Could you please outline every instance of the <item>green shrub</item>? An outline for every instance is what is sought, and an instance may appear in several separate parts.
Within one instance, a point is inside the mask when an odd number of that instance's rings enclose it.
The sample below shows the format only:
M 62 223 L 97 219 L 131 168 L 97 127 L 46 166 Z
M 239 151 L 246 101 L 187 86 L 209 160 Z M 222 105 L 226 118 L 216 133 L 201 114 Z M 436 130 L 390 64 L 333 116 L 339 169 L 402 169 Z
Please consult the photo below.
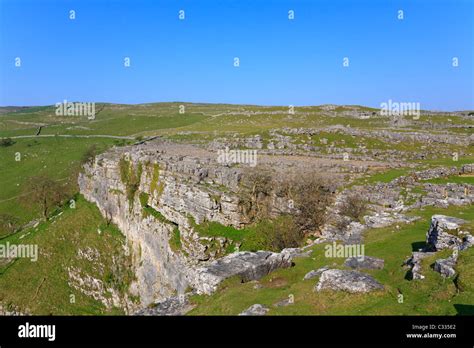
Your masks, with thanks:
M 294 200 L 294 205 L 298 212 L 294 214 L 295 219 L 294 221 L 302 233 L 319 231 L 327 220 L 326 208 L 332 203 L 333 198 L 332 191 L 326 182 L 321 178 L 317 176 L 306 176 L 300 178 L 298 182 L 294 183 L 291 189 Z
M 164 217 L 161 213 L 150 206 L 147 206 L 143 208 L 144 216 L 152 215 L 153 216 L 159 221 L 165 223 L 170 223 L 170 221 Z
M 98 149 L 96 145 L 94 144 L 88 148 L 84 154 L 81 159 L 81 163 L 83 164 L 88 163 L 92 163 L 92 162 L 97 154 L 98 154 Z
M 124 184 L 126 188 L 126 195 L 128 200 L 130 204 L 130 209 L 132 208 L 135 194 L 139 187 L 143 168 L 142 163 L 138 163 L 136 172 L 132 163 L 131 163 L 123 157 L 119 161 L 119 167 L 121 179 Z
M 150 193 L 153 195 L 155 191 L 157 192 L 157 196 L 160 197 L 162 193 L 164 188 L 164 184 L 160 182 L 159 181 L 160 168 L 158 163 L 154 163 L 153 165 L 152 172 L 152 177 L 150 185 Z
M 10 138 L 2 138 L 0 141 L 0 146 L 5 147 L 7 147 L 13 145 L 15 142 Z
M 173 231 L 172 235 L 169 241 L 169 244 L 172 250 L 175 251 L 181 250 L 182 246 L 181 241 L 180 232 L 178 227 L 175 227 Z
M 140 192 L 139 197 L 141 205 L 144 208 L 148 207 L 149 196 L 148 194 L 144 192 Z
M 258 227 L 258 233 L 252 241 L 253 243 L 252 247 L 262 250 L 269 250 L 278 252 L 285 248 L 298 247 L 300 246 L 304 238 L 304 234 L 295 223 L 294 218 L 289 215 L 284 215 L 272 220 L 270 220 L 260 223 Z

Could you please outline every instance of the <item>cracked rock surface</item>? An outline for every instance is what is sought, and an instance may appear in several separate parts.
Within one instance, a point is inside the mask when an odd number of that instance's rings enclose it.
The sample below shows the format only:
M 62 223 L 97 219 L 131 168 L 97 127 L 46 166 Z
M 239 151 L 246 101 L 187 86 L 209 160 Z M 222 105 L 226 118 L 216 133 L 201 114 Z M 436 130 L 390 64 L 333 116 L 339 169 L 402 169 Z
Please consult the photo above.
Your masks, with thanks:
M 315 288 L 315 291 L 321 291 L 327 289 L 345 291 L 352 293 L 364 293 L 384 289 L 383 285 L 381 284 L 372 277 L 366 274 L 356 271 L 330 269 L 322 273 L 319 281 Z
M 377 258 L 368 256 L 363 256 L 365 257 L 351 257 L 346 259 L 344 265 L 349 267 L 353 269 L 383 269 L 384 265 L 384 260 L 382 259 Z
M 241 316 L 261 316 L 266 315 L 269 310 L 268 308 L 263 306 L 260 304 L 255 304 L 251 306 L 246 310 L 244 311 L 239 314 Z

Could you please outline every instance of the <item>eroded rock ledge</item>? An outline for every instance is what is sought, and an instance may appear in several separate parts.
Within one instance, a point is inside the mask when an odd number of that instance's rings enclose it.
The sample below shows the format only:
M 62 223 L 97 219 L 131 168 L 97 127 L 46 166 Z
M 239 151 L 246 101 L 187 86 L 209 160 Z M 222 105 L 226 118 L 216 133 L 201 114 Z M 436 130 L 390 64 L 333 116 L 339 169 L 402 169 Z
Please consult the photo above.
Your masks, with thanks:
M 202 282 L 198 289 L 199 292 L 209 294 L 216 290 L 219 283 L 223 280 L 232 276 L 239 276 L 243 282 L 259 279 L 276 269 L 281 268 L 286 268 L 292 266 L 292 256 L 288 253 L 275 253 L 264 251 L 256 252 L 241 252 L 232 254 L 213 262 L 209 266 L 198 268 L 199 278 Z
M 194 227 L 206 220 L 238 228 L 247 222 L 239 207 L 238 185 L 243 174 L 239 167 L 230 167 L 217 163 L 215 154 L 193 146 L 172 143 L 162 139 L 147 143 L 113 149 L 96 157 L 92 163 L 86 164 L 78 180 L 80 191 L 86 199 L 96 204 L 104 217 L 117 225 L 127 238 L 128 247 L 133 256 L 136 280 L 131 287 L 132 294 L 139 296 L 142 307 L 193 290 L 199 293 L 210 294 L 223 279 L 236 275 L 241 276 L 244 281 L 256 279 L 277 268 L 290 266 L 292 257 L 290 253 L 248 252 L 234 253 L 221 258 L 222 252 L 228 246 L 226 238 L 199 236 Z

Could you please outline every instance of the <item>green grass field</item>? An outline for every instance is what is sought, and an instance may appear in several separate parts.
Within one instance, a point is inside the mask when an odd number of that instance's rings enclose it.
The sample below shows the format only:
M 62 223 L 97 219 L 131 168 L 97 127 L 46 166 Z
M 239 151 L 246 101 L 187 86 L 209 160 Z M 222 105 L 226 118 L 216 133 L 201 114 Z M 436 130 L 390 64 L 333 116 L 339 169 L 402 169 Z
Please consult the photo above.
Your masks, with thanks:
M 16 139 L 14 145 L 0 148 L 0 180 L 2 184 L 0 188 L 0 212 L 12 214 L 19 218 L 21 223 L 25 223 L 38 216 L 39 209 L 28 209 L 20 202 L 28 198 L 25 189 L 25 185 L 30 177 L 44 175 L 64 184 L 68 184 L 75 188 L 77 180 L 77 175 L 80 169 L 82 156 L 94 144 L 100 152 L 114 145 L 118 141 L 111 139 L 88 139 L 55 137 L 53 138 L 23 139 Z

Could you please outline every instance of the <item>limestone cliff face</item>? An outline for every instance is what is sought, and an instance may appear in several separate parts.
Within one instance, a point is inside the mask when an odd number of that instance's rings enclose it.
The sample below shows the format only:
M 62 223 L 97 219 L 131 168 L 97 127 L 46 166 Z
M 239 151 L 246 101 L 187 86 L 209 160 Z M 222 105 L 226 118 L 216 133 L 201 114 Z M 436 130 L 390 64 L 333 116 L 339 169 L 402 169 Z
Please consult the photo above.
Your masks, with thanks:
M 205 221 L 216 221 L 224 225 L 241 226 L 244 220 L 239 212 L 239 201 L 235 192 L 240 179 L 239 170 L 213 164 L 213 155 L 193 147 L 159 142 L 159 143 L 117 148 L 96 157 L 92 163 L 85 165 L 85 173 L 80 175 L 78 179 L 80 190 L 87 200 L 96 203 L 103 216 L 115 223 L 125 235 L 135 259 L 136 282 L 132 285 L 132 292 L 139 296 L 144 306 L 158 299 L 182 293 L 189 287 L 205 292 L 206 285 L 202 283 L 202 269 L 198 269 L 206 261 L 211 261 L 219 255 L 219 248 L 225 248 L 227 241 L 223 238 L 200 237 L 193 229 L 193 224 Z

